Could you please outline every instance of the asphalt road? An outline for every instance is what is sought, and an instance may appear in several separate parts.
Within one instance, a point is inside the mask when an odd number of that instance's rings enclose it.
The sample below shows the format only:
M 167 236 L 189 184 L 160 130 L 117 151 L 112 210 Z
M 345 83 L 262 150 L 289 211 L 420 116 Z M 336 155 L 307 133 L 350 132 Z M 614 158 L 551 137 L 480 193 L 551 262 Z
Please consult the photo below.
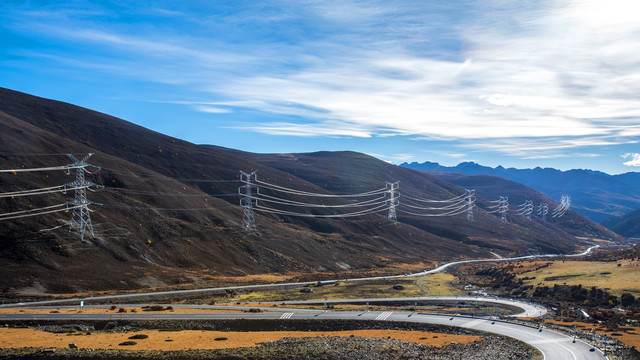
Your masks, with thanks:
M 202 320 L 225 319 L 284 319 L 341 319 L 391 321 L 398 321 L 449 325 L 478 330 L 509 336 L 527 343 L 535 347 L 541 351 L 545 360 L 579 360 L 604 359 L 603 354 L 598 350 L 591 352 L 591 346 L 578 340 L 574 343 L 572 337 L 546 329 L 540 331 L 536 328 L 505 322 L 457 316 L 450 316 L 423 314 L 414 312 L 370 311 L 359 312 L 347 311 L 333 311 L 303 310 L 299 309 L 294 312 L 268 313 L 160 313 L 92 314 L 91 313 L 67 314 L 58 313 L 34 314 L 17 313 L 11 314 L 0 314 L 0 320 L 106 320 L 110 319 L 145 320 Z
M 0 308 L 9 307 L 58 304 L 67 303 L 78 303 L 83 300 L 86 303 L 99 301 L 112 300 L 124 300 L 138 298 L 181 295 L 189 295 L 209 293 L 218 293 L 233 290 L 253 290 L 283 287 L 300 287 L 306 285 L 316 284 L 315 280 L 308 282 L 299 282 L 253 285 L 235 286 L 212 288 L 195 289 L 140 293 L 86 297 L 81 298 L 61 299 L 21 303 L 1 304 Z M 440 265 L 433 269 L 411 274 L 404 275 L 346 279 L 335 279 L 344 282 L 349 282 L 400 278 L 417 277 L 440 272 L 452 266 L 462 264 L 482 262 L 499 262 L 520 260 L 538 258 L 568 256 L 581 256 L 588 255 L 595 248 L 600 247 L 597 245 L 589 248 L 582 253 L 570 255 L 549 254 L 543 255 L 532 255 L 510 258 L 488 259 L 469 260 L 455 261 Z
M 335 300 L 308 300 L 276 302 L 248 303 L 253 308 L 258 308 L 264 311 L 277 312 L 323 312 L 320 310 L 282 307 L 282 305 L 318 305 L 341 304 L 368 304 L 373 305 L 377 303 L 402 303 L 438 301 L 445 301 L 453 303 L 463 302 L 467 303 L 474 302 L 490 304 L 507 305 L 521 309 L 521 312 L 510 316 L 516 317 L 535 318 L 542 316 L 548 312 L 543 306 L 522 301 L 492 297 L 443 296 L 437 297 L 414 297 L 380 298 L 347 299 Z M 117 304 L 116 307 L 129 308 L 157 305 L 165 307 L 170 306 L 174 308 L 209 310 L 246 310 L 247 306 L 229 305 L 180 304 L 141 304 Z M 31 305 L 19 307 L 22 309 L 47 309 L 51 310 L 54 307 L 45 305 Z M 99 309 L 107 309 L 111 307 L 111 304 L 103 304 L 101 305 L 85 305 L 84 308 Z M 79 304 L 74 305 L 55 306 L 56 309 L 79 309 Z M 274 308 L 273 305 L 279 305 Z
M 545 360 L 558 359 L 576 360 L 581 359 L 603 359 L 603 354 L 598 350 L 590 352 L 591 346 L 579 341 L 573 342 L 569 336 L 547 330 L 540 331 L 527 326 L 487 319 L 402 312 L 343 312 L 297 309 L 269 308 L 281 312 L 257 313 L 142 313 L 110 314 L 91 314 L 87 313 L 73 314 L 28 314 L 24 313 L 0 314 L 0 320 L 33 320 L 37 319 L 60 320 L 103 320 L 112 318 L 135 319 L 160 319 L 183 320 L 224 319 L 351 319 L 372 320 L 404 321 L 451 325 L 486 331 L 509 336 L 526 342 L 537 348 L 543 353 Z M 317 282 L 300 282 L 292 283 L 239 286 L 117 295 L 91 297 L 0 305 L 0 307 L 31 307 L 64 303 L 73 303 L 110 300 L 118 300 L 167 295 L 183 295 L 232 290 L 242 290 L 281 287 L 298 287 Z M 359 281 L 413 277 L 440 272 L 454 265 L 478 262 L 510 261 L 546 257 L 568 256 L 552 254 L 550 255 L 533 255 L 510 258 L 455 261 L 441 265 L 433 269 L 413 274 L 355 279 L 342 279 L 339 281 Z M 519 316 L 544 314 L 545 310 L 527 303 L 504 299 L 494 299 L 482 298 L 482 301 L 496 302 L 516 306 L 524 310 Z M 584 256 L 591 252 L 594 246 L 581 253 L 569 256 Z M 426 301 L 434 298 L 413 298 L 408 301 Z M 381 299 L 359 299 L 365 301 L 380 301 Z M 451 297 L 448 299 L 461 301 L 461 297 Z M 398 299 L 382 299 L 384 301 L 403 301 Z M 464 301 L 478 300 L 475 298 L 468 298 Z M 436 300 L 445 300 L 445 296 Z M 337 300 L 351 302 L 355 300 Z
M 286 301 L 282 302 L 265 302 L 261 304 L 305 305 L 318 304 L 338 304 L 353 303 L 364 304 L 366 303 L 373 304 L 381 302 L 417 302 L 440 301 L 461 302 L 474 302 L 495 304 L 513 306 L 521 309 L 521 312 L 511 316 L 518 317 L 536 318 L 544 315 L 548 312 L 543 306 L 522 301 L 495 297 L 484 297 L 480 296 L 476 297 L 464 296 L 436 296 L 432 297 L 421 297 L 399 298 L 379 298 L 361 299 L 321 300 Z

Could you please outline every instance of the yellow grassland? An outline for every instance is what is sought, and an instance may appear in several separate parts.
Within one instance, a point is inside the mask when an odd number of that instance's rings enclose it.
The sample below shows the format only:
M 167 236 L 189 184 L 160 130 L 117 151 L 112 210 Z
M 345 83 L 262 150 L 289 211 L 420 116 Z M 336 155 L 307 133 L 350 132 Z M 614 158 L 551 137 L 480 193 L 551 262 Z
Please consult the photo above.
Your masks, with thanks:
M 381 280 L 346 282 L 339 282 L 338 285 L 310 286 L 314 293 L 302 293 L 299 288 L 258 291 L 239 295 L 233 300 L 240 302 L 255 302 L 297 300 L 319 300 L 373 298 L 408 297 L 415 297 L 431 295 L 448 295 L 459 293 L 450 283 L 456 279 L 452 274 L 434 274 L 418 278 L 393 279 L 388 282 Z M 391 287 L 397 283 L 403 286 L 405 290 L 395 290 Z
M 527 271 L 541 265 L 549 262 L 546 261 L 540 261 L 516 263 L 516 265 L 524 265 L 525 269 L 514 269 L 519 278 L 533 277 L 533 279 L 524 280 L 525 284 L 537 286 L 570 285 L 577 285 L 581 284 L 584 287 L 590 287 L 595 286 L 606 290 L 613 294 L 618 296 L 625 292 L 630 292 L 636 296 L 640 296 L 640 262 L 629 260 L 622 260 L 615 262 L 571 261 L 555 261 L 548 267 L 533 271 Z
M 122 333 L 79 333 L 63 334 L 51 333 L 28 328 L 0 328 L 0 348 L 42 347 L 49 348 L 67 348 L 69 343 L 76 343 L 80 348 L 103 349 L 154 350 L 170 351 L 175 350 L 204 349 L 217 349 L 259 346 L 260 343 L 279 340 L 286 337 L 302 338 L 307 337 L 334 336 L 347 337 L 351 336 L 373 338 L 389 338 L 434 346 L 443 346 L 455 342 L 460 344 L 483 340 L 481 336 L 458 335 L 417 331 L 379 330 L 319 331 L 280 331 L 234 332 L 208 331 L 187 330 L 166 332 L 156 330 Z M 148 335 L 147 339 L 127 340 L 131 336 L 138 334 Z M 134 341 L 137 345 L 127 346 L 118 346 L 124 341 Z

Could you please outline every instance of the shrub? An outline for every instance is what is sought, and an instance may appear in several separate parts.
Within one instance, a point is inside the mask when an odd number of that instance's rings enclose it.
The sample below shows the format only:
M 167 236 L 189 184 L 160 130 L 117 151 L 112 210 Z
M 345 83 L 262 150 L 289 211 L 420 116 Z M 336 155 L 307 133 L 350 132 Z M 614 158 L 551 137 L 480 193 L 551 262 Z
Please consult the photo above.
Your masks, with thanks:
M 127 339 L 147 339 L 148 337 L 148 335 L 144 334 L 137 334 L 132 336 L 131 336 Z
M 121 346 L 127 346 L 136 345 L 137 343 L 133 341 L 126 341 L 119 344 Z
M 120 313 L 125 313 L 128 311 L 124 308 L 119 308 L 118 311 Z
M 117 306 L 115 305 L 113 305 L 109 308 L 112 310 L 116 310 L 117 308 Z
M 213 340 L 217 341 L 221 341 L 228 340 L 228 338 L 226 337 L 218 337 Z

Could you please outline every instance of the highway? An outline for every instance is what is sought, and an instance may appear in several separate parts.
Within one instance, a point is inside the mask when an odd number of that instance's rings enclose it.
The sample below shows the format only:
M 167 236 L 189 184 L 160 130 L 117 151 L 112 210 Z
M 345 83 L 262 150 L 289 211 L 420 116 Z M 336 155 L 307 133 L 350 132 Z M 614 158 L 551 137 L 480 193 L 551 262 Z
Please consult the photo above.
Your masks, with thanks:
M 448 296 L 435 296 L 433 297 L 414 297 L 380 298 L 347 299 L 333 300 L 309 300 L 251 303 L 245 303 L 253 306 L 250 308 L 257 308 L 264 311 L 279 312 L 322 311 L 320 310 L 293 308 L 284 307 L 281 305 L 322 305 L 349 304 L 374 305 L 377 303 L 422 303 L 432 301 L 444 301 L 453 303 L 466 302 L 475 302 L 488 304 L 507 305 L 521 309 L 521 312 L 513 315 L 511 317 L 536 318 L 544 315 L 548 312 L 543 306 L 518 300 L 490 297 Z M 165 307 L 170 306 L 174 308 L 209 310 L 245 310 L 249 307 L 234 305 L 174 304 L 141 304 L 118 304 L 117 307 L 130 308 L 157 305 Z M 51 310 L 53 307 L 49 305 L 26 305 L 19 308 L 22 309 L 47 309 Z M 111 307 L 111 304 L 103 304 L 101 305 L 85 305 L 84 308 L 89 309 L 107 309 Z M 79 304 L 75 305 L 57 306 L 54 309 L 79 309 Z M 274 308 L 273 305 L 279 305 Z
M 261 304 L 305 305 L 322 304 L 344 304 L 348 303 L 367 304 L 365 303 L 373 304 L 382 302 L 386 303 L 393 302 L 397 302 L 402 303 L 438 301 L 463 302 L 474 302 L 513 306 L 521 309 L 521 313 L 510 315 L 514 317 L 535 318 L 545 315 L 547 311 L 543 306 L 523 301 L 493 297 L 451 296 L 434 296 L 432 297 L 389 298 L 376 298 L 351 300 L 347 299 L 335 300 L 311 300 L 295 301 L 273 302 L 265 302 Z
M 578 340 L 574 343 L 572 337 L 546 329 L 541 331 L 537 328 L 489 319 L 482 319 L 458 316 L 425 314 L 414 312 L 378 311 L 330 311 L 299 309 L 291 309 L 291 312 L 251 313 L 152 313 L 94 314 L 90 313 L 70 314 L 55 313 L 37 314 L 16 313 L 12 314 L 0 314 L 0 320 L 104 320 L 115 319 L 138 320 L 203 320 L 226 319 L 281 319 L 285 322 L 289 319 L 326 319 L 394 321 L 448 325 L 489 332 L 508 336 L 525 342 L 537 348 L 543 355 L 545 360 L 580 360 L 603 359 L 604 355 L 598 350 L 591 352 L 591 346 Z
M 330 311 L 279 307 L 260 307 L 270 312 L 262 313 L 125 313 L 120 314 L 106 313 L 100 314 L 84 313 L 72 314 L 52 313 L 40 314 L 14 313 L 0 314 L 0 320 L 106 320 L 110 319 L 145 320 L 202 320 L 225 319 L 299 319 L 346 319 L 413 322 L 450 325 L 491 332 L 512 337 L 530 344 L 541 351 L 545 360 L 560 359 L 578 360 L 603 359 L 603 355 L 599 350 L 591 351 L 592 347 L 578 340 L 574 343 L 571 337 L 547 329 L 541 330 L 523 325 L 495 320 L 459 316 L 426 314 L 414 312 L 386 311 Z M 101 296 L 0 305 L 0 308 L 16 307 L 25 308 L 35 308 L 40 306 L 84 301 L 87 306 L 89 302 L 121 300 L 150 297 L 184 295 L 217 292 L 223 292 L 227 290 L 253 290 L 282 287 L 298 287 L 317 283 L 313 281 L 275 284 L 238 286 L 117 295 Z M 477 301 L 515 306 L 523 310 L 515 316 L 528 317 L 538 317 L 547 313 L 545 308 L 525 302 L 506 299 L 483 297 L 419 297 L 417 298 L 400 298 L 341 300 L 316 300 L 304 302 L 288 301 L 284 305 L 355 302 L 366 303 L 397 301 Z M 537 258 L 567 256 L 586 256 L 597 246 L 593 246 L 581 253 L 572 255 L 532 255 L 510 258 L 488 259 L 455 261 L 440 265 L 433 269 L 413 274 L 352 279 L 339 279 L 345 282 L 416 277 L 440 272 L 455 265 L 479 262 L 513 261 Z M 228 305 L 171 305 L 175 307 L 186 307 L 208 309 L 229 309 L 246 310 L 246 307 L 236 307 Z M 106 305 L 93 305 L 90 307 L 106 307 Z M 119 305 L 121 306 L 141 306 L 137 305 Z
M 114 300 L 126 300 L 130 299 L 169 296 L 176 296 L 193 295 L 209 293 L 222 293 L 226 291 L 249 290 L 253 290 L 288 287 L 300 287 L 306 285 L 316 284 L 316 280 L 307 282 L 296 282 L 269 284 L 250 285 L 195 289 L 152 292 L 127 294 L 111 295 L 50 300 L 20 303 L 2 304 L 0 308 L 7 307 L 15 307 L 41 305 L 47 305 L 67 303 L 78 303 L 83 300 L 85 303 Z M 598 248 L 599 245 L 590 247 L 581 253 L 569 255 L 552 254 L 540 255 L 531 255 L 509 258 L 498 258 L 454 261 L 440 265 L 433 269 L 411 274 L 390 276 L 383 276 L 362 278 L 342 279 L 336 279 L 336 281 L 348 282 L 403 278 L 417 277 L 440 272 L 452 266 L 463 264 L 483 262 L 498 262 L 513 261 L 538 258 L 569 256 L 575 257 L 589 255 L 594 248 Z

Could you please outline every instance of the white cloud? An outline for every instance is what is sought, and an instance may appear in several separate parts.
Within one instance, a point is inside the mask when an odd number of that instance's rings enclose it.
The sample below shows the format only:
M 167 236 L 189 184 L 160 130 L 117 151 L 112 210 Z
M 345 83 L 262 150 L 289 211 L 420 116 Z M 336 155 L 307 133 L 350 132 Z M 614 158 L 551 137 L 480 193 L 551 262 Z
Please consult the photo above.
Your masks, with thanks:
M 621 156 L 625 159 L 630 159 L 630 160 L 623 163 L 624 165 L 629 166 L 640 166 L 640 153 L 628 153 Z
M 201 112 L 224 113 L 235 107 L 248 108 L 283 117 L 279 121 L 254 124 L 237 128 L 271 135 L 369 137 L 410 136 L 414 139 L 460 140 L 464 149 L 488 150 L 528 158 L 556 157 L 573 155 L 596 156 L 597 152 L 579 152 L 574 149 L 636 142 L 640 134 L 640 109 L 637 105 L 637 95 L 640 91 L 640 23 L 636 19 L 640 5 L 630 1 L 614 0 L 604 3 L 598 1 L 540 2 L 525 9 L 516 2 L 478 2 L 470 12 L 446 4 L 461 22 L 449 24 L 445 14 L 428 11 L 424 2 L 391 3 L 371 0 L 300 3 L 283 1 L 267 12 L 260 6 L 217 17 L 209 29 L 205 20 L 195 21 L 198 37 L 169 29 L 155 36 L 133 28 L 98 26 L 90 22 L 66 22 L 63 28 L 55 21 L 21 20 L 22 30 L 119 51 L 118 56 L 105 56 L 102 69 L 207 92 L 211 101 L 184 103 Z M 229 23 L 229 32 L 252 23 L 264 15 L 270 26 L 266 37 L 227 39 L 213 31 Z M 97 58 L 76 60 L 89 64 Z M 274 41 L 264 41 L 271 37 L 282 36 Z
M 395 154 L 389 155 L 373 153 L 369 153 L 366 155 L 369 155 L 390 163 L 394 163 L 398 164 L 403 162 L 407 162 L 411 160 L 415 159 L 415 155 L 411 154 Z
M 215 114 L 224 113 L 228 113 L 232 112 L 231 110 L 223 108 L 208 106 L 193 106 L 194 109 L 201 112 L 211 113 Z
M 333 126 L 329 123 L 319 124 L 305 124 L 289 123 L 281 122 L 283 123 L 252 124 L 241 127 L 228 127 L 231 128 L 246 130 L 248 128 L 255 131 L 271 135 L 285 135 L 290 136 L 313 137 L 324 136 L 333 137 L 354 137 L 367 138 L 371 137 L 370 132 L 364 129 L 356 127 L 348 127 L 341 124 L 340 126 Z

